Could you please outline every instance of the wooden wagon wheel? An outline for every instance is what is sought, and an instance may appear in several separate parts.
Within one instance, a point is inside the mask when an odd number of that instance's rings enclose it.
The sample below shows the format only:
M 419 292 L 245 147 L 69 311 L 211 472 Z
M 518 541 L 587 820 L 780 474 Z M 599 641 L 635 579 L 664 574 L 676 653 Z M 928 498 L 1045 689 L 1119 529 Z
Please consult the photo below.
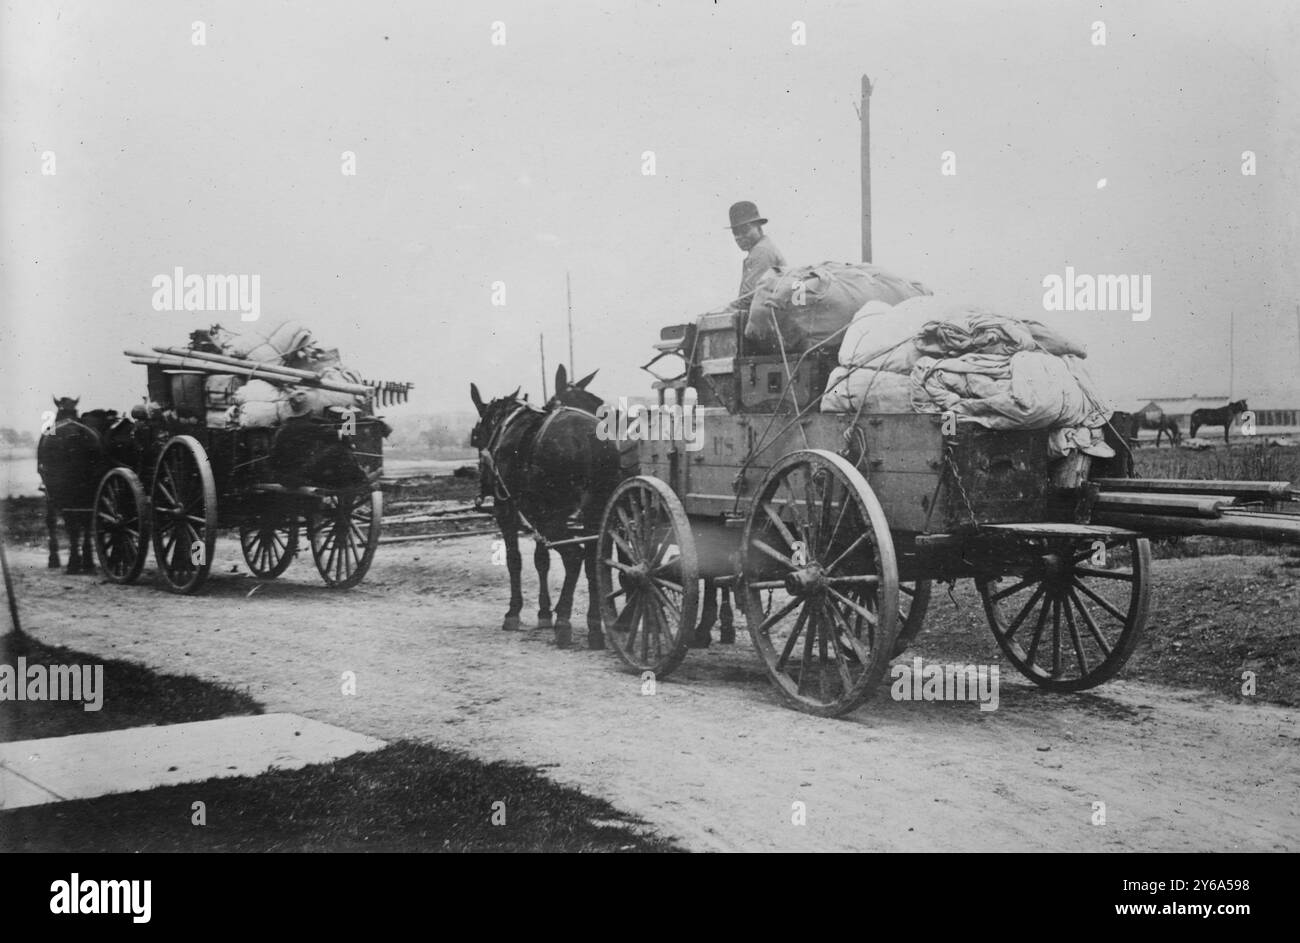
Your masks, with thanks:
M 273 579 L 283 574 L 296 555 L 299 539 L 299 529 L 296 517 L 290 517 L 271 522 L 258 521 L 254 524 L 241 524 L 239 531 L 241 548 L 246 563 L 254 576 L 264 579 Z
M 217 529 L 216 491 L 211 468 L 205 449 L 195 438 L 183 434 L 167 442 L 157 460 L 151 492 L 153 545 L 160 572 L 169 591 L 185 594 L 194 593 L 202 586 L 210 573 Z
M 802 450 L 787 455 L 771 468 L 750 509 L 742 544 L 740 574 L 748 629 L 769 675 L 784 698 L 800 710 L 822 716 L 838 716 L 854 709 L 875 691 L 892 657 L 900 625 L 899 589 L 895 552 L 884 513 L 866 479 L 844 458 L 823 450 Z
M 663 481 L 646 475 L 622 481 L 607 504 L 597 545 L 597 582 L 606 641 L 626 664 L 640 672 L 651 671 L 660 679 L 677 667 L 685 657 L 697 617 L 699 585 L 698 559 L 690 524 L 679 499 Z
M 378 545 L 382 522 L 382 492 L 377 488 L 373 490 L 354 490 L 330 493 L 322 497 L 307 518 L 307 531 L 317 569 L 327 586 L 336 589 L 348 589 L 360 583 L 371 565 Z
M 148 552 L 148 509 L 142 484 L 135 471 L 124 467 L 116 467 L 107 472 L 98 485 L 93 506 L 92 536 L 99 564 L 105 576 L 113 583 L 132 583 L 138 578 L 143 568 Z
M 990 625 L 1001 650 L 1022 674 L 1048 690 L 1067 692 L 1089 689 L 1113 677 L 1127 662 L 1145 627 L 1149 608 L 1151 555 L 1149 539 L 1120 536 L 1107 539 L 1104 565 L 1093 564 L 1095 538 L 1047 540 L 1025 571 L 1009 578 L 976 580 Z

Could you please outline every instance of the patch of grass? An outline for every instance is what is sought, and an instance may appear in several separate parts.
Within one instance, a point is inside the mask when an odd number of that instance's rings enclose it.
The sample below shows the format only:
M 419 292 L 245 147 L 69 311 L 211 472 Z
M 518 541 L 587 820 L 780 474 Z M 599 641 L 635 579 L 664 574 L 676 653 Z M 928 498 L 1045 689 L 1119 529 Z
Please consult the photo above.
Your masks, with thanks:
M 113 660 L 57 646 L 49 646 L 30 636 L 10 633 L 0 637 L 0 662 L 16 667 L 18 657 L 26 658 L 26 665 L 103 665 L 103 702 L 100 711 L 84 711 L 82 701 L 0 701 L 0 742 L 53 737 L 141 726 L 208 720 L 231 715 L 261 714 L 264 708 L 250 696 L 224 685 L 204 681 L 195 677 L 160 674 L 132 662 Z
M 680 851 L 672 842 L 643 834 L 641 823 L 623 814 L 604 801 L 552 783 L 530 768 L 504 763 L 487 764 L 424 744 L 404 740 L 376 752 L 293 771 L 276 771 L 252 778 L 217 779 L 197 784 L 0 812 L 0 850 L 55 852 L 224 852 L 491 851 L 505 852 Z M 191 824 L 193 802 L 205 803 L 206 826 Z M 492 825 L 493 803 L 504 802 L 505 825 Z

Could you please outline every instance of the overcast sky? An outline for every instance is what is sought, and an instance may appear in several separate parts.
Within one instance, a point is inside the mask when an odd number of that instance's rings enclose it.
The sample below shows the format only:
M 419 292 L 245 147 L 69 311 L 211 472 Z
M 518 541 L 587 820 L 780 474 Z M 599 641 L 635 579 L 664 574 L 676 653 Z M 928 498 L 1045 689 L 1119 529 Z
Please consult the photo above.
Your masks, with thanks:
M 299 318 L 365 376 L 416 382 L 411 411 L 466 410 L 471 379 L 489 395 L 522 385 L 539 396 L 538 333 L 545 332 L 550 372 L 565 353 L 565 270 L 572 272 L 577 371 L 602 370 L 594 389 L 607 397 L 647 393 L 646 361 L 660 329 L 731 299 L 742 259 L 725 226 L 730 202 L 751 198 L 771 221 L 767 230 L 792 264 L 860 258 L 857 97 L 861 73 L 871 75 L 875 262 L 944 292 L 1058 324 L 1089 345 L 1091 371 L 1116 401 L 1151 395 L 1228 394 L 1229 314 L 1236 313 L 1235 396 L 1300 405 L 1300 279 L 1297 266 L 1300 8 L 1294 2 L 908 2 L 332 3 L 95 2 L 9 2 L 0 14 L 0 360 L 8 425 L 35 430 L 52 394 L 81 394 L 83 406 L 128 407 L 144 395 L 144 371 L 121 356 L 122 348 L 183 342 L 192 329 L 239 316 L 152 310 L 152 277 L 173 271 L 261 275 L 261 327 Z M 1151 275 L 1152 317 L 1142 324 L 1118 312 L 1043 313 L 1043 278 L 1070 265 L 1081 273 Z M 341 152 L 356 152 L 356 176 L 341 174 Z M 957 175 L 941 175 L 941 153 L 955 152 Z M 492 305 L 492 282 L 506 283 L 506 305 Z M 1240 173 L 1245 150 L 1256 154 L 1257 174 Z M 193 45 L 193 22 L 206 24 L 206 46 Z M 806 46 L 792 43 L 794 21 L 806 24 Z M 1096 20 L 1106 23 L 1106 46 L 1092 44 Z M 643 151 L 654 151 L 656 174 L 643 175 Z M 42 174 L 44 152 L 54 152 L 57 174 Z M 492 45 L 494 21 L 505 24 L 505 45 Z

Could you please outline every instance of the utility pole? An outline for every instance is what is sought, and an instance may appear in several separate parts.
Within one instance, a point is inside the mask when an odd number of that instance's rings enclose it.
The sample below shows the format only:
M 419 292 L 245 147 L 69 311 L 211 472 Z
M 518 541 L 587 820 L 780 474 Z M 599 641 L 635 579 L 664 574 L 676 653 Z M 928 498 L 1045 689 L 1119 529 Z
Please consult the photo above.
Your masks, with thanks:
M 544 334 L 539 333 L 539 348 L 541 363 L 541 371 L 543 391 L 543 404 L 549 400 L 549 396 L 547 391 L 546 368 L 544 348 Z
M 859 111 L 861 138 L 860 152 L 861 166 L 861 220 L 862 262 L 872 262 L 871 201 L 870 157 L 870 131 L 869 106 L 872 86 L 867 75 L 863 74 L 861 80 L 861 105 Z
M 1229 358 L 1229 381 L 1228 398 L 1231 403 L 1235 390 L 1235 353 L 1234 349 L 1235 341 L 1235 310 L 1230 315 Z
M 577 372 L 574 360 L 573 343 L 572 310 L 570 274 L 566 270 L 566 297 L 568 317 L 569 365 L 569 371 L 570 375 L 576 377 Z

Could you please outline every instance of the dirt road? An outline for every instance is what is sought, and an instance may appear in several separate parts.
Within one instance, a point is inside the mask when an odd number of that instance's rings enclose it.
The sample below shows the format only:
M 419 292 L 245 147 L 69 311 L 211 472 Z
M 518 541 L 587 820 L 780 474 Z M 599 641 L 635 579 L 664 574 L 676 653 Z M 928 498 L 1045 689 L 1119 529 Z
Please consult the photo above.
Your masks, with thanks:
M 895 702 L 883 691 L 847 720 L 820 720 L 782 707 L 742 632 L 742 644 L 695 653 L 649 697 L 608 651 L 556 650 L 545 631 L 501 632 L 505 572 L 491 563 L 490 538 L 474 537 L 448 543 L 383 546 L 366 583 L 344 595 L 322 589 L 309 560 L 299 559 L 278 582 L 259 586 L 245 574 L 236 543 L 223 538 L 206 595 L 176 598 L 157 589 L 149 568 L 139 586 L 122 587 L 45 570 L 43 553 L 11 550 L 27 631 L 47 642 L 230 683 L 247 690 L 273 711 L 291 711 L 386 739 L 407 737 L 543 768 L 552 778 L 604 797 L 696 850 L 860 850 L 864 851 L 1107 850 L 1296 851 L 1300 843 L 1300 711 L 1119 680 L 1077 697 L 1043 694 L 1004 666 L 999 708 L 982 713 L 974 703 Z M 1180 569 L 1205 563 L 1173 560 L 1158 564 L 1156 593 L 1177 585 Z M 343 695 L 341 677 L 356 673 L 356 696 Z M 1096 802 L 1104 803 L 1105 824 L 1094 824 Z M 585 638 L 579 611 L 575 615 L 575 638 Z M 807 824 L 793 824 L 802 802 Z

